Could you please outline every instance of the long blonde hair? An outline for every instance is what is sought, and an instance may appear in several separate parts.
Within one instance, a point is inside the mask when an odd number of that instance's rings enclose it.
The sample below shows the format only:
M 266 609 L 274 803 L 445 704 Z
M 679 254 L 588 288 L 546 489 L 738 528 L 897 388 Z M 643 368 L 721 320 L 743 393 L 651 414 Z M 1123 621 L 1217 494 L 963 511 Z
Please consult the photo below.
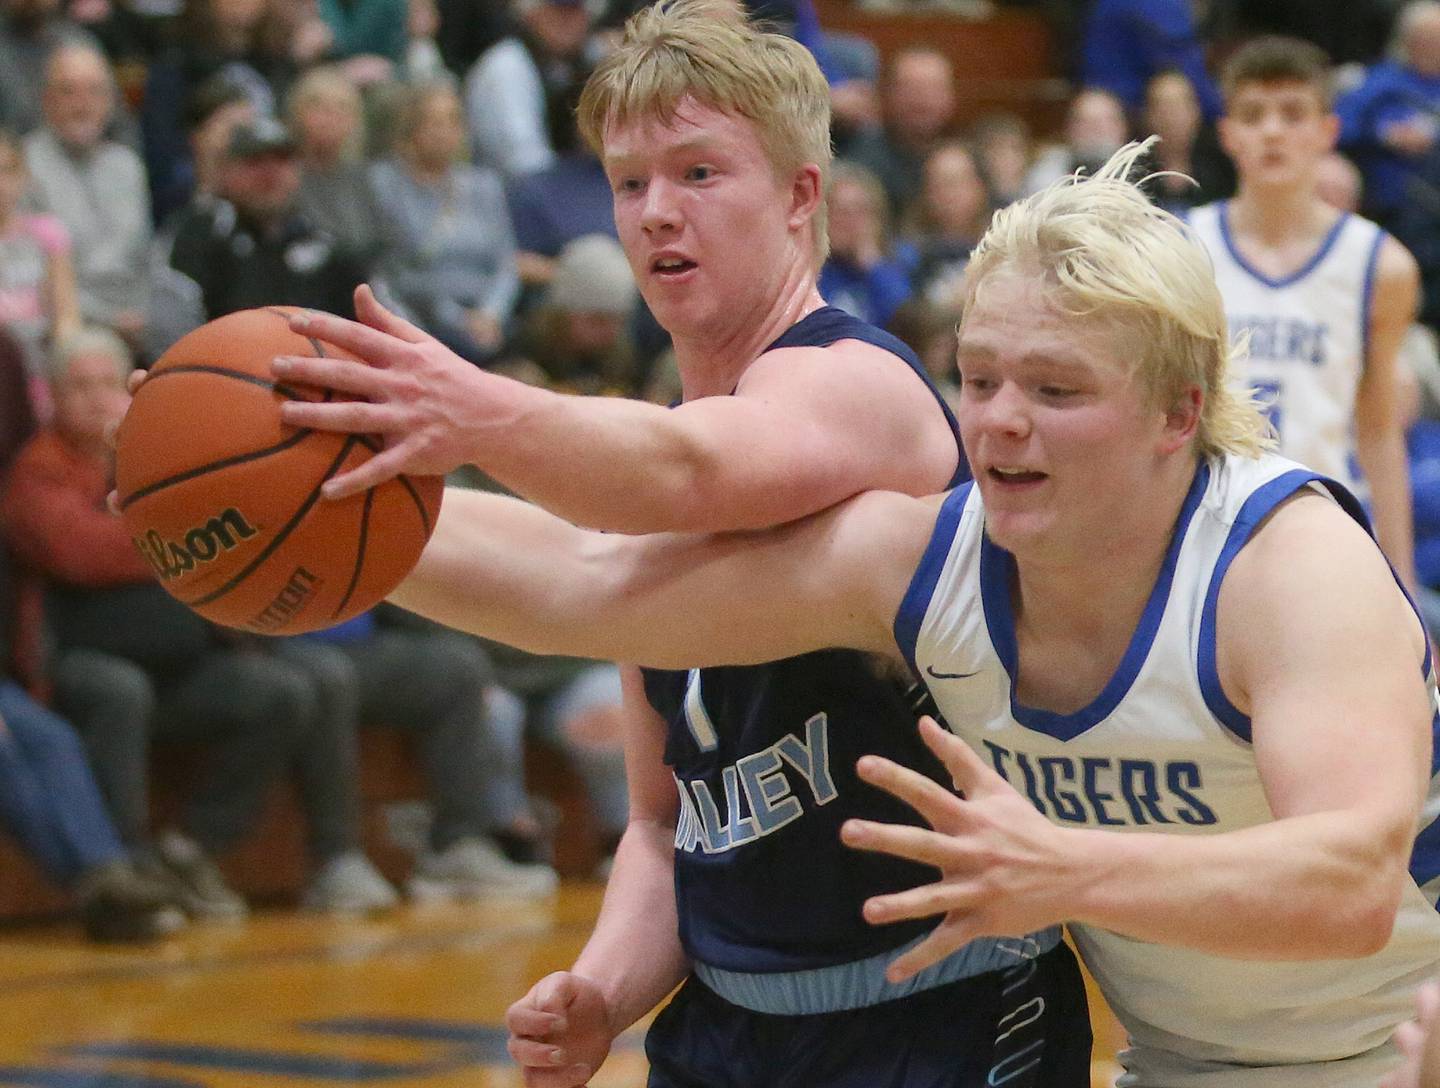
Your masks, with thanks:
M 967 310 L 991 274 L 1005 267 L 1042 276 L 1052 304 L 1080 319 L 1103 322 L 1118 331 L 1134 370 L 1157 405 L 1176 405 L 1187 387 L 1199 386 L 1204 400 L 1195 444 L 1202 455 L 1233 453 L 1254 456 L 1274 443 L 1252 393 L 1237 389 L 1228 378 L 1232 361 L 1244 348 L 1232 348 L 1223 305 L 1209 256 L 1185 223 L 1151 203 L 1130 176 L 1153 143 L 1153 139 L 1120 148 L 1092 177 L 1074 174 L 998 212 L 972 255 L 967 271 Z

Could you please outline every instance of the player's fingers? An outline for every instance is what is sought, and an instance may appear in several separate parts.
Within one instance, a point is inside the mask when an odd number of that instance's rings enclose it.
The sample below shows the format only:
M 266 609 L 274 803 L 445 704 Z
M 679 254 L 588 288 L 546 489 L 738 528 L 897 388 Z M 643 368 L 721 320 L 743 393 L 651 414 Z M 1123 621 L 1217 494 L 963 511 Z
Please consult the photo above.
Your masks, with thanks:
M 389 407 L 364 401 L 287 401 L 280 404 L 280 415 L 282 422 L 289 426 L 350 433 L 371 434 L 385 433 L 394 422 L 395 412 Z
M 322 485 L 322 496 L 329 501 L 339 500 L 375 487 L 400 474 L 408 451 L 403 444 L 380 452 L 355 468 L 328 480 Z
M 362 284 L 355 289 L 354 298 L 357 318 L 363 323 L 410 343 L 418 343 L 428 339 L 428 334 L 413 324 L 390 311 L 382 305 L 368 284 Z
M 879 756 L 867 755 L 858 760 L 857 769 L 860 779 L 890 793 L 914 809 L 934 827 L 950 827 L 960 811 L 960 802 L 953 794 L 924 775 Z
M 304 310 L 290 315 L 289 319 L 292 330 L 308 337 L 313 337 L 346 350 L 370 365 L 383 368 L 392 364 L 399 354 L 409 350 L 409 344 L 390 334 L 364 324 L 317 311 Z
M 1396 1030 L 1394 1036 L 1395 1044 L 1402 1053 L 1409 1057 L 1418 1057 L 1426 1039 L 1426 1032 L 1417 1022 L 1409 1021 L 1400 1025 Z
M 943 869 L 951 868 L 960 858 L 960 852 L 948 836 L 921 828 L 907 825 L 894 825 L 851 818 L 843 824 L 841 830 L 842 841 L 852 848 L 891 855 Z
M 383 377 L 373 368 L 354 360 L 297 356 L 278 356 L 272 360 L 271 370 L 279 382 L 289 384 L 310 384 L 348 394 L 375 398 L 381 395 L 384 389 Z
M 558 1013 L 568 1009 L 575 999 L 578 993 L 574 975 L 564 970 L 545 976 L 531 990 L 532 1003 L 538 1008 Z M 392 453 L 396 451 L 386 451 Z
M 1417 1018 L 1421 1024 L 1426 1025 L 1434 1023 L 1440 1020 L 1440 983 L 1430 982 L 1420 988 L 1416 996 Z
M 127 391 L 133 396 L 144 383 L 148 375 L 148 371 L 144 369 L 134 369 L 127 378 Z
M 535 1007 L 529 998 L 522 1002 L 518 1002 L 510 1007 L 506 1014 L 505 1021 L 506 1028 L 514 1036 L 535 1040 L 551 1039 L 564 1031 L 567 1025 L 566 1019 L 558 1012 Z
M 942 881 L 894 893 L 872 897 L 864 903 L 862 911 L 865 920 L 872 925 L 888 924 L 899 921 L 925 918 L 957 911 L 970 911 L 975 907 L 976 891 L 969 883 L 955 881 Z
M 521 1066 L 548 1069 L 555 1069 L 566 1064 L 567 1059 L 562 1048 L 550 1042 L 521 1038 L 511 1035 L 507 1042 L 507 1050 L 513 1060 Z
M 898 983 L 939 962 L 973 938 L 963 926 L 946 922 L 937 927 L 922 941 L 893 960 L 887 967 L 886 976 L 891 983 Z
M 121 514 L 120 501 L 118 491 L 113 489 L 106 495 L 106 505 L 109 513 L 117 516 Z
M 964 740 L 942 727 L 931 717 L 926 716 L 921 719 L 919 728 L 924 742 L 944 764 L 951 775 L 954 786 L 972 800 L 992 786 L 1003 781 Z

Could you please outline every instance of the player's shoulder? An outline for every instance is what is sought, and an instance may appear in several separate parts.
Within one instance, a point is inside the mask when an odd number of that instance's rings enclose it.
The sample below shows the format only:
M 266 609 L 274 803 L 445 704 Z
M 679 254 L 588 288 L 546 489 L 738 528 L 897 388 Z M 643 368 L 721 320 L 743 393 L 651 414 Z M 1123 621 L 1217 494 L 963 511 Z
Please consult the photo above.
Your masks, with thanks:
M 815 396 L 870 397 L 885 389 L 916 389 L 922 385 L 917 364 L 902 356 L 903 344 L 888 345 L 881 336 L 875 338 L 881 342 L 845 336 L 820 346 L 799 344 L 773 347 L 762 353 L 746 370 L 736 388 L 738 394 L 763 391 L 782 385 L 804 386 Z

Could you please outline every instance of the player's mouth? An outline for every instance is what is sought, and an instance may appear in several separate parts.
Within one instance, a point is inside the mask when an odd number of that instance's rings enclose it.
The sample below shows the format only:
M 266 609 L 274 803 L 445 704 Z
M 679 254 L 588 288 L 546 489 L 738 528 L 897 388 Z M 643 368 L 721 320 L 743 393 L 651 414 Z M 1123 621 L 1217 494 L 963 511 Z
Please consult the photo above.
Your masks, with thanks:
M 680 279 L 697 267 L 696 262 L 682 256 L 668 254 L 654 257 L 650 264 L 650 271 L 652 275 L 663 280 L 671 280 Z
M 1022 490 L 1037 486 L 1048 478 L 1048 474 L 1015 466 L 992 466 L 987 469 L 988 478 L 1006 490 Z

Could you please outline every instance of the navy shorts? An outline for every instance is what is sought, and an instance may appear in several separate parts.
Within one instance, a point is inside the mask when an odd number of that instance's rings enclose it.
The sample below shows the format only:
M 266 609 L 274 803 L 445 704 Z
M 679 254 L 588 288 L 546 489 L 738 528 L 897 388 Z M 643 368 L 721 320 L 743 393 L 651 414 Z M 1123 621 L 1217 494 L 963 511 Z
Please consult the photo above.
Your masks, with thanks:
M 1092 1038 L 1083 983 L 1073 954 L 1065 944 L 1013 969 L 975 976 L 874 1006 L 839 1012 L 794 1016 L 757 1013 L 724 1001 L 692 976 L 658 1016 L 645 1039 L 652 1088 L 1089 1088 Z

